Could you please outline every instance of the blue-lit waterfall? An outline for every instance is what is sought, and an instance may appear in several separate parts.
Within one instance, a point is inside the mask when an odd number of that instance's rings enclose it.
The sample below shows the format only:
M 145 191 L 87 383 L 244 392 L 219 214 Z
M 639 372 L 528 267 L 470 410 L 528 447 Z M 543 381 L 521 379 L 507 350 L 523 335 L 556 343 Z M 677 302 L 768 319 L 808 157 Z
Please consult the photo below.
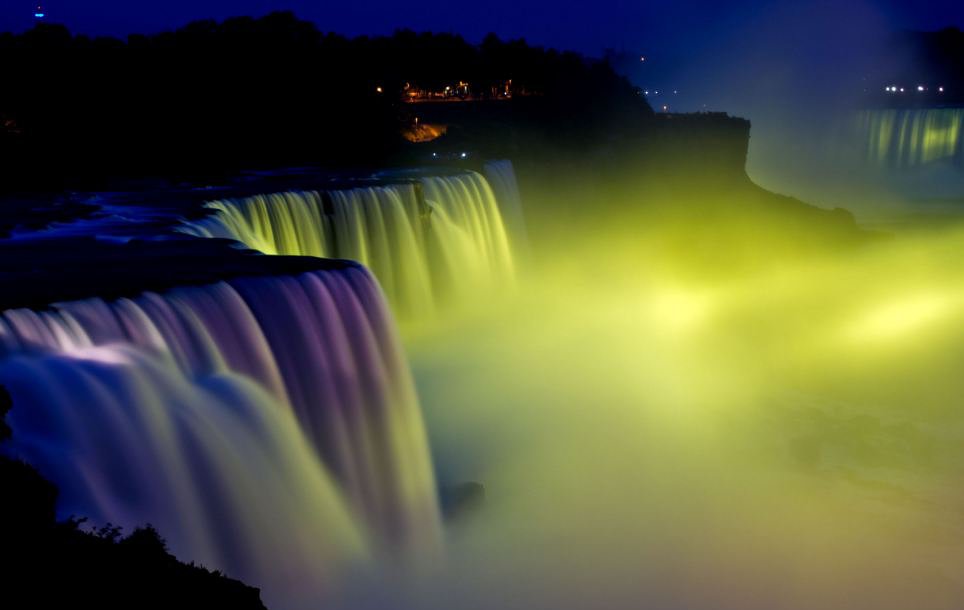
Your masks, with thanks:
M 442 540 L 430 453 L 413 384 L 379 288 L 363 267 L 347 263 L 343 268 L 285 277 L 246 278 L 109 302 L 97 299 L 59 304 L 47 311 L 9 310 L 0 315 L 0 383 L 8 388 L 16 406 L 7 417 L 14 431 L 13 452 L 32 463 L 61 489 L 61 511 L 130 527 L 150 521 L 163 533 L 175 553 L 264 588 L 265 601 L 291 607 L 310 605 L 346 571 L 377 557 L 411 557 L 437 552 Z
M 206 205 L 215 213 L 202 220 L 186 223 L 181 230 L 195 236 L 231 238 L 265 254 L 288 254 L 349 259 L 363 263 L 372 270 L 393 306 L 403 317 L 424 316 L 442 304 L 467 301 L 481 294 L 489 294 L 512 282 L 515 270 L 503 213 L 488 180 L 477 172 L 468 171 L 446 176 L 423 177 L 395 184 L 327 191 L 291 192 L 213 201 Z M 510 163 L 493 166 L 488 174 L 499 177 L 499 192 L 517 200 L 511 203 L 514 227 L 522 223 Z

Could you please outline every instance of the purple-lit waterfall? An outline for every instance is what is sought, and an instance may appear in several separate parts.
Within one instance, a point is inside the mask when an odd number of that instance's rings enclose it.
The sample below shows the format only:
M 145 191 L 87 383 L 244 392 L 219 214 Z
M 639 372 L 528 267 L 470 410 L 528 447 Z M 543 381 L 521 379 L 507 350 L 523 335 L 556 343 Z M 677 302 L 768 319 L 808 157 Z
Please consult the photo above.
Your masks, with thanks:
M 412 381 L 378 287 L 362 266 L 347 264 L 342 269 L 282 277 L 247 278 L 108 302 L 96 299 L 60 304 L 47 311 L 11 310 L 0 315 L 0 383 L 8 388 L 16 406 L 7 417 L 14 430 L 14 450 L 61 488 L 61 511 L 130 527 L 150 521 L 164 534 L 177 556 L 217 568 L 264 589 L 266 601 L 299 607 L 336 583 L 341 573 L 380 555 L 411 557 L 439 550 L 441 535 L 434 479 L 426 437 Z

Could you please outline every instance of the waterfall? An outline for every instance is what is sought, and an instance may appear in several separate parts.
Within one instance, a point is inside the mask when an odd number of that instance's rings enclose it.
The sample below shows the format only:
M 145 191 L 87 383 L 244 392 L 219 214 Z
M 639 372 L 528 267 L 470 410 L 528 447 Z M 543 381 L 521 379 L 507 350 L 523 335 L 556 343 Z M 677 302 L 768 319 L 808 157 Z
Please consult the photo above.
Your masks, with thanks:
M 451 297 L 460 302 L 465 302 L 481 295 L 490 295 L 502 284 L 514 278 L 513 261 L 502 216 L 492 190 L 485 178 L 475 171 L 451 176 L 421 178 L 420 182 L 430 214 L 427 232 L 431 238 L 427 246 L 436 291 L 440 298 Z
M 478 172 L 463 172 L 456 175 L 418 178 L 407 183 L 329 191 L 292 192 L 213 201 L 206 205 L 214 214 L 198 221 L 186 222 L 179 230 L 195 236 L 229 238 L 267 254 L 305 255 L 355 260 L 372 269 L 393 307 L 405 318 L 426 316 L 442 304 L 463 302 L 511 283 L 514 277 L 514 264 L 501 211 L 490 183 Z
M 513 165 L 510 160 L 496 160 L 486 162 L 483 168 L 483 173 L 490 184 L 497 200 L 512 244 L 516 252 L 528 250 L 528 234 L 519 190 Z
M 943 160 L 951 160 L 960 165 L 964 163 L 964 108 L 928 108 L 924 109 L 890 109 L 861 111 L 858 115 L 857 125 L 859 141 L 863 143 L 865 156 L 871 163 L 892 168 L 909 168 Z
M 336 582 L 343 572 L 371 559 L 438 550 L 441 534 L 430 454 L 412 381 L 379 289 L 365 268 L 349 263 L 344 268 L 285 277 L 247 278 L 112 301 L 93 299 L 59 304 L 46 311 L 9 310 L 0 315 L 0 383 L 8 388 L 16 405 L 7 417 L 14 431 L 12 450 L 57 484 L 61 491 L 60 512 L 128 526 L 151 522 L 165 535 L 174 553 L 264 588 L 266 600 L 297 606 Z

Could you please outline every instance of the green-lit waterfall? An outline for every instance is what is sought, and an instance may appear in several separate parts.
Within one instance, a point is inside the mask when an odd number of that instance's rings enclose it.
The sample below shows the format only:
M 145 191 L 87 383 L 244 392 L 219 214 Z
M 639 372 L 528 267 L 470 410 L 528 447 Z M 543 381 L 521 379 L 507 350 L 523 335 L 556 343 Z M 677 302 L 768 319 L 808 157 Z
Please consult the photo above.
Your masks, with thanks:
M 356 260 L 372 269 L 392 305 L 402 317 L 422 316 L 435 310 L 441 303 L 464 302 L 472 295 L 487 293 L 511 283 L 514 273 L 513 258 L 501 210 L 489 182 L 478 172 L 466 171 L 452 175 L 420 177 L 393 184 L 336 190 L 289 192 L 213 201 L 205 205 L 215 213 L 205 219 L 185 224 L 180 231 L 197 236 L 229 238 L 267 254 L 305 255 Z
M 894 168 L 909 168 L 940 161 L 949 161 L 964 166 L 964 108 L 920 108 L 916 109 L 886 109 L 866 110 L 859 113 L 857 121 L 858 137 L 863 146 L 866 159 L 871 163 Z

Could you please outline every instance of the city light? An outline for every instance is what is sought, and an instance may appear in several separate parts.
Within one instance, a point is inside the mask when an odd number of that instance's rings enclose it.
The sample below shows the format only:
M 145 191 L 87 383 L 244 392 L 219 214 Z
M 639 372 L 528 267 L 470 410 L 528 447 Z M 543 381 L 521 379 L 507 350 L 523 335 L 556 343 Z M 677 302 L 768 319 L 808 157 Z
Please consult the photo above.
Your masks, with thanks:
M 883 90 L 888 93 L 901 93 L 905 92 L 905 88 L 894 85 L 886 85 Z M 931 90 L 928 86 L 923 84 L 916 85 L 916 91 L 921 93 L 926 92 Z M 935 90 L 939 93 L 944 93 L 945 89 L 944 86 L 938 86 Z

